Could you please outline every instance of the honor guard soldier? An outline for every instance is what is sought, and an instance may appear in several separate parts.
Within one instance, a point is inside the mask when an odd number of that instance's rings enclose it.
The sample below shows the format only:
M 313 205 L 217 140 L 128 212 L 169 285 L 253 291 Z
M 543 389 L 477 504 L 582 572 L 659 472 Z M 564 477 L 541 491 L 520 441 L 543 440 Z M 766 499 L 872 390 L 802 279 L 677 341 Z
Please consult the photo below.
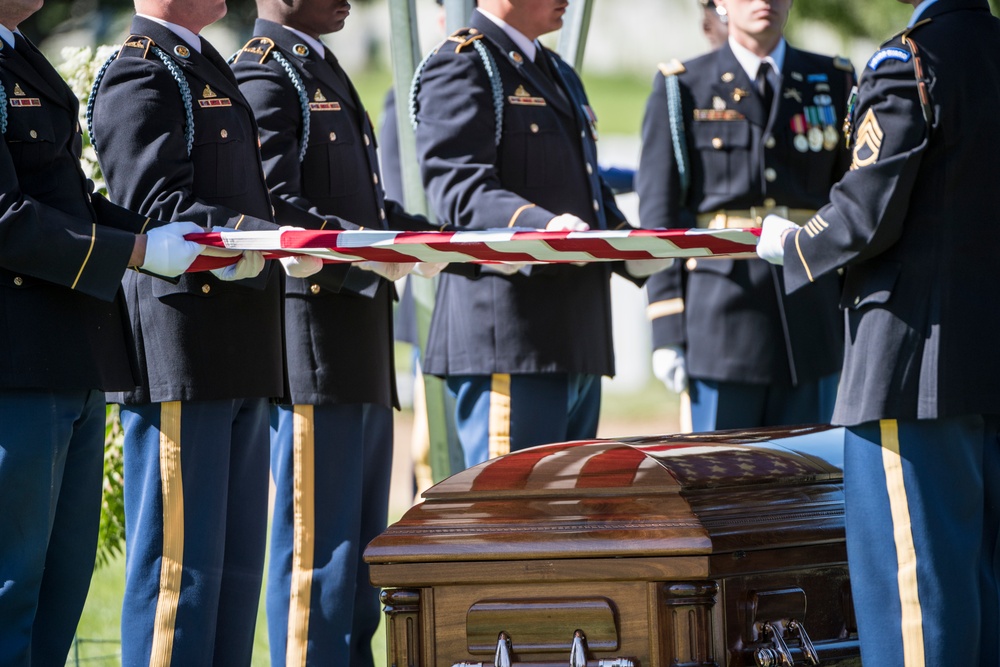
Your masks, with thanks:
M 1000 20 L 991 15 L 987 0 L 912 0 L 916 9 L 908 28 L 884 44 L 863 69 L 851 122 L 852 167 L 831 191 L 830 201 L 801 229 L 776 216 L 766 219 L 757 254 L 783 265 L 788 291 L 799 290 L 845 268 L 843 299 L 848 339 L 833 422 L 848 426 L 845 447 L 846 537 L 854 605 L 864 664 L 890 667 L 956 665 L 992 667 L 1000 664 L 998 570 L 1000 509 L 1000 356 L 996 344 L 1000 313 L 994 302 L 1000 279 L 1000 222 L 996 189 L 1000 160 Z
M 140 386 L 111 396 L 121 407 L 125 439 L 126 580 L 122 619 L 122 662 L 131 665 L 249 665 L 265 554 L 268 477 L 268 399 L 283 394 L 281 295 L 279 273 L 266 267 L 259 253 L 245 253 L 240 263 L 208 274 L 186 274 L 173 284 L 137 273 L 126 276 L 125 285 L 139 357 Z M 191 219 L 204 227 L 253 230 L 276 229 L 257 147 L 258 133 L 253 115 L 223 57 L 196 33 L 226 13 L 224 1 L 138 0 L 130 37 L 99 73 L 92 95 L 92 138 L 113 200 L 143 213 L 167 219 Z M 283 262 L 290 273 L 317 271 L 323 262 L 310 258 Z
M 521 228 L 560 230 L 615 229 L 627 224 L 598 170 L 596 121 L 579 78 L 559 57 L 538 43 L 538 36 L 559 29 L 566 6 L 565 0 L 480 0 L 468 27 L 447 38 L 419 67 L 413 90 L 418 158 L 428 197 L 438 219 L 466 229 Z M 447 274 L 440 278 L 423 371 L 444 377 L 456 400 L 457 428 L 468 466 L 513 450 L 548 442 L 595 437 L 597 428 L 602 375 L 614 375 L 608 264 L 486 268 L 477 279 Z M 670 262 L 651 260 L 628 265 L 640 277 Z M 620 263 L 614 269 L 628 275 Z
M 366 545 L 386 528 L 393 443 L 392 408 L 397 406 L 394 377 L 392 309 L 395 293 L 393 281 L 405 275 L 414 265 L 368 262 L 357 265 L 331 265 L 308 280 L 288 278 L 285 285 L 285 355 L 290 393 L 282 404 L 272 407 L 271 473 L 276 486 L 266 600 L 272 665 L 332 665 L 373 667 L 371 643 L 380 621 L 379 591 L 369 583 L 368 568 L 361 557 Z M 374 130 L 360 97 L 332 51 L 319 38 L 342 29 L 351 9 L 348 2 L 259 0 L 254 36 L 233 59 L 233 71 L 259 122 L 264 171 L 273 199 L 296 212 L 296 225 L 313 229 L 391 229 L 425 231 L 436 229 L 425 218 L 408 214 L 383 194 Z
M 202 246 L 184 240 L 184 234 L 203 230 L 191 222 L 164 223 L 117 207 L 96 193 L 79 166 L 82 146 L 77 98 L 39 51 L 16 28 L 43 4 L 2 2 L 0 6 L 0 184 L 0 307 L 5 314 L 0 329 L 0 616 L 0 664 L 7 666 L 64 665 L 88 592 L 97 549 L 104 465 L 105 391 L 130 391 L 139 381 L 121 281 L 128 266 L 169 278 L 184 272 L 200 253 Z
M 719 49 L 686 63 L 661 64 L 644 116 L 638 186 L 640 220 L 645 228 L 758 227 L 763 216 L 777 210 L 803 224 L 827 200 L 829 188 L 846 170 L 851 161 L 838 127 L 855 77 L 848 61 L 800 51 L 788 45 L 781 34 L 792 0 L 717 0 L 728 16 L 729 38 Z M 648 279 L 648 315 L 652 321 L 654 374 L 675 392 L 690 394 L 690 426 L 695 431 L 829 421 L 843 348 L 838 303 L 839 277 L 830 275 L 796 296 L 784 297 L 781 270 L 757 259 L 690 259 Z

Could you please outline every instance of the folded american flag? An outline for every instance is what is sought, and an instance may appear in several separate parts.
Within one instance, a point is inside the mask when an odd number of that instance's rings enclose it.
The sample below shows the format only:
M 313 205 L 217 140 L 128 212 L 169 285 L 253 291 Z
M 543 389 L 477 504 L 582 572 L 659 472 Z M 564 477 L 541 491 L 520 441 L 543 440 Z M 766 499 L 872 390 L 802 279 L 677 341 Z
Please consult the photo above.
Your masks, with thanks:
M 759 229 L 597 230 L 582 232 L 500 229 L 492 230 L 449 232 L 401 232 L 376 230 L 324 231 L 305 230 L 212 232 L 186 235 L 187 239 L 199 242 L 216 250 L 207 250 L 189 270 L 196 271 L 217 268 L 237 261 L 226 250 L 255 250 L 265 252 L 269 259 L 295 254 L 307 254 L 319 257 L 328 262 L 358 262 L 362 261 L 403 262 L 497 263 L 501 262 L 536 263 L 588 262 L 639 259 L 703 257 L 754 258 Z

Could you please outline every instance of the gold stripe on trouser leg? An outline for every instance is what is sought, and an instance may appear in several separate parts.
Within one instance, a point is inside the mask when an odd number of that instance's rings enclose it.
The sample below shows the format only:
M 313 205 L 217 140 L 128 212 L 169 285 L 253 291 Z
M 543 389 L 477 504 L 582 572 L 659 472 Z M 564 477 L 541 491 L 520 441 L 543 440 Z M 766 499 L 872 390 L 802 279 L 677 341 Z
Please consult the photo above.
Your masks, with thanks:
M 181 467 L 181 403 L 177 401 L 161 403 L 159 455 L 162 502 L 162 551 L 159 590 L 155 613 L 150 663 L 151 667 L 165 667 L 171 664 L 173 644 L 183 568 L 184 540 L 184 504 Z
M 510 453 L 511 389 L 511 376 L 507 374 L 493 374 L 490 393 L 489 416 L 489 431 L 488 435 L 489 457 L 491 459 Z
M 897 559 L 897 576 L 901 610 L 901 624 L 904 664 L 908 667 L 922 667 L 925 663 L 921 608 L 918 594 L 917 563 L 909 511 L 904 482 L 898 433 L 898 422 L 894 420 L 882 420 L 880 424 L 882 445 L 882 456 L 892 520 Z
M 286 652 L 286 667 L 300 667 L 306 665 L 314 558 L 315 499 L 314 456 L 315 437 L 314 424 L 314 410 L 312 405 L 295 405 L 293 419 L 293 522 L 293 549 Z

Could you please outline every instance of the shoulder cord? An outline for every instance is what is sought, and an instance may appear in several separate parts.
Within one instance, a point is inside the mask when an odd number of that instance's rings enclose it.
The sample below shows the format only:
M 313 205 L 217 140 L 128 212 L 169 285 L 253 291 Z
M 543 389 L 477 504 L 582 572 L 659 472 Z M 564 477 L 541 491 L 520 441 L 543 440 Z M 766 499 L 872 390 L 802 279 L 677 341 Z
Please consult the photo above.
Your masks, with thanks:
M 503 107 L 504 101 L 502 80 L 493 57 L 479 39 L 472 43 L 483 64 L 490 82 L 495 116 L 495 145 L 499 146 L 502 138 L 503 126 Z M 409 115 L 412 128 L 416 129 L 418 124 L 417 117 L 417 95 L 419 88 L 420 78 L 427 63 L 437 51 L 433 51 L 423 59 L 416 69 L 411 83 L 409 99 Z
M 186 79 L 177 64 L 159 47 L 153 45 L 152 50 L 165 65 L 177 83 L 180 91 L 185 111 L 185 135 L 187 154 L 189 157 L 192 151 L 194 138 L 194 122 L 191 91 Z M 93 127 L 93 111 L 98 89 L 108 67 L 118 56 L 120 51 L 115 51 L 102 66 L 95 79 L 87 104 L 86 121 L 91 143 L 96 152 L 99 152 L 98 146 Z
M 680 202 L 681 206 L 685 206 L 690 184 L 690 174 L 688 166 L 688 157 L 680 88 L 678 78 L 675 74 L 664 78 L 668 105 L 668 111 L 672 143 L 679 176 L 681 192 Z
M 299 161 L 303 163 L 308 147 L 308 140 L 311 129 L 311 119 L 308 94 L 300 75 L 296 71 L 291 63 L 277 49 L 272 49 L 269 53 L 280 66 L 284 69 L 297 93 L 302 115 L 302 134 L 300 142 Z M 241 51 L 237 51 L 228 60 L 229 65 L 233 64 Z

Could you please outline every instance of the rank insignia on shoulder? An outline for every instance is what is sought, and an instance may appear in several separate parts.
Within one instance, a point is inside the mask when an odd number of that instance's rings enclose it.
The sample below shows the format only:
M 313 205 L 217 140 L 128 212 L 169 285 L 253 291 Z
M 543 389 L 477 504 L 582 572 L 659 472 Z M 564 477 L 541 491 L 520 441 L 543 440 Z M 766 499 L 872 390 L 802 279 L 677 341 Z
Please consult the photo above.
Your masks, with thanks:
M 127 37 L 119 53 L 118 58 L 125 56 L 129 56 L 142 58 L 146 57 L 151 47 L 155 45 L 153 41 L 148 37 L 134 34 Z
M 905 63 L 909 61 L 911 57 L 910 51 L 894 47 L 890 47 L 882 49 L 873 55 L 867 64 L 867 67 L 876 71 L 878 67 L 887 60 L 897 60 Z
M 274 41 L 265 37 L 255 37 L 246 43 L 233 59 L 233 63 L 238 62 L 244 57 L 252 58 L 262 64 L 274 48 Z
M 874 110 L 870 108 L 858 128 L 853 155 L 853 161 L 850 169 L 853 170 L 874 164 L 878 159 L 884 134 Z
M 547 104 L 546 100 L 542 97 L 533 96 L 525 89 L 523 85 L 519 85 L 515 91 L 514 95 L 508 97 L 509 103 L 514 105 L 537 106 L 546 106 Z
M 674 59 L 667 63 L 662 63 L 658 64 L 658 69 L 665 77 L 677 75 L 684 73 L 686 71 L 686 67 L 679 60 Z

